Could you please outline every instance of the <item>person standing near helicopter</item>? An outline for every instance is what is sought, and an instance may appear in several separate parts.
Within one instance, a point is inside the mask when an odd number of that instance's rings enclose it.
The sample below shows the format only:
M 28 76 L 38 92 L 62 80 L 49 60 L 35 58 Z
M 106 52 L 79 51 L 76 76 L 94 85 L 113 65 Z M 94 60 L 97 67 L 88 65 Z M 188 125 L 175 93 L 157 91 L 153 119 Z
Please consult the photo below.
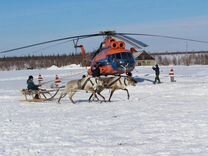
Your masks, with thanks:
M 159 84 L 160 82 L 160 77 L 159 79 L 160 70 L 158 64 L 156 64 L 154 68 L 153 66 L 152 68 L 155 72 L 155 81 L 153 82 L 154 84 L 158 81 Z

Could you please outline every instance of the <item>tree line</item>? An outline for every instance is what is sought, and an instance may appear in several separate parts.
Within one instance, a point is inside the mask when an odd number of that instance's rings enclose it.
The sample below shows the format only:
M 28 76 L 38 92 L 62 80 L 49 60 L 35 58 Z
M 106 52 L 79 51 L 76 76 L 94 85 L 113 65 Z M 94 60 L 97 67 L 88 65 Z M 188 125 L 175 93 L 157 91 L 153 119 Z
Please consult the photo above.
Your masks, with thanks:
M 39 56 L 32 56 L 16 57 L 6 57 L 0 58 L 0 70 L 15 70 L 30 69 L 47 68 L 53 66 L 51 65 L 55 65 L 58 67 L 64 66 L 72 64 L 80 64 L 81 60 L 82 60 L 81 55 L 69 55 L 63 54 L 65 55 L 57 55 Z
M 63 54 L 65 55 L 52 55 L 42 56 L 44 55 L 38 56 L 30 56 L 30 55 L 22 57 L 4 57 L 0 58 L 0 70 L 15 70 L 30 69 L 47 68 L 53 66 L 51 65 L 55 65 L 58 67 L 74 64 L 89 65 L 90 63 L 90 55 L 88 55 L 86 60 L 83 63 L 82 56 L 78 54 L 76 55 L 69 55 Z M 202 65 L 208 65 L 208 52 L 200 52 L 182 53 L 176 52 L 178 53 L 156 53 L 152 54 L 150 53 L 155 59 L 158 64 L 165 65 L 171 65 L 169 64 L 176 65 L 197 65 L 195 64 Z
M 168 54 L 166 53 L 162 54 L 154 54 L 153 56 L 158 64 L 165 65 L 188 65 L 208 65 L 208 52 L 199 52 L 185 53 L 181 53 L 177 52 L 179 53 Z

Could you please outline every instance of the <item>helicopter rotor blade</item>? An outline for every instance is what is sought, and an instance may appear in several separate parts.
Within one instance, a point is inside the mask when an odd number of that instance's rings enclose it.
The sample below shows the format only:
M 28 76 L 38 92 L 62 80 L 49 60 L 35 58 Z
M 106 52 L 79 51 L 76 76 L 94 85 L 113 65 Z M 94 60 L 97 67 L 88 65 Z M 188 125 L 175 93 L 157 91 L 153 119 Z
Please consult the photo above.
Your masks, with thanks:
M 101 31 L 101 32 L 93 34 L 84 35 L 72 36 L 56 39 L 43 42 L 41 42 L 24 46 L 16 48 L 6 50 L 2 51 L 0 51 L 0 54 L 7 53 L 14 51 L 28 48 L 38 46 L 55 42 L 64 41 L 64 40 L 83 39 L 91 37 L 102 36 L 112 36 L 122 40 L 138 48 L 145 47 L 149 46 L 140 41 L 129 36 L 133 35 L 136 36 L 144 36 L 155 37 L 166 38 L 180 40 L 191 41 L 193 42 L 206 43 L 207 45 L 208 41 L 197 40 L 193 39 L 183 38 L 170 36 L 158 35 L 149 34 L 133 33 L 117 33 L 114 31 Z
M 127 42 L 128 43 L 138 48 L 145 47 L 149 46 L 148 45 L 138 40 L 128 36 L 119 34 L 114 35 L 115 37 Z
M 189 41 L 202 43 L 206 43 L 207 45 L 208 41 L 198 40 L 186 38 L 177 37 L 171 36 L 161 35 L 147 34 L 132 33 L 118 33 L 116 34 L 123 35 L 127 35 L 142 36 L 153 37 L 166 38 L 180 40 Z
M 0 54 L 6 53 L 14 51 L 28 48 L 42 45 L 51 43 L 56 42 L 62 41 L 66 40 L 79 38 L 80 39 L 88 38 L 89 37 L 101 36 L 103 35 L 98 33 L 96 34 L 83 35 L 77 36 L 73 36 L 62 38 L 57 39 L 53 40 L 45 41 L 46 42 L 41 42 L 37 43 L 24 46 L 20 47 L 7 50 L 1 51 L 0 50 Z

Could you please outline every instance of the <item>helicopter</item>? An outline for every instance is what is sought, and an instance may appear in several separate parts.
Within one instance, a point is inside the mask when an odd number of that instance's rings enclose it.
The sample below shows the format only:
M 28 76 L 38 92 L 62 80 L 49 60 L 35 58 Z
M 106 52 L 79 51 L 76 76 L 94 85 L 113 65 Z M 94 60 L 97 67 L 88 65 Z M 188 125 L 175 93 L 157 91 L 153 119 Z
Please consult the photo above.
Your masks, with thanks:
M 93 34 L 73 36 L 46 41 L 28 45 L 20 47 L 2 51 L 0 51 L 0 54 L 14 51 L 32 47 L 51 43 L 56 42 L 65 41 L 71 41 L 74 43 L 74 47 L 75 49 L 79 48 L 81 49 L 82 61 L 82 65 L 86 65 L 87 58 L 86 55 L 86 51 L 83 45 L 78 44 L 79 40 L 80 40 L 92 37 L 103 36 L 104 40 L 101 42 L 99 47 L 96 51 L 92 53 L 92 55 L 90 59 L 90 67 L 88 70 L 88 74 L 92 76 L 92 71 L 91 69 L 96 65 L 98 65 L 100 69 L 100 75 L 112 75 L 131 74 L 135 67 L 135 61 L 133 55 L 133 53 L 137 51 L 136 49 L 140 49 L 148 46 L 148 45 L 130 36 L 143 36 L 156 37 L 173 39 L 204 43 L 208 43 L 207 41 L 205 41 L 176 37 L 160 35 L 145 34 L 133 33 L 118 33 L 115 31 L 101 31 L 101 32 Z M 126 44 L 130 44 L 132 46 L 129 50 L 126 46 Z
M 100 69 L 100 71 L 102 75 L 111 75 L 127 73 L 131 73 L 135 66 L 135 63 L 133 55 L 132 56 L 133 51 L 126 49 L 126 46 L 124 42 L 122 41 L 118 41 L 115 39 L 111 37 L 107 37 L 102 44 L 100 49 L 99 49 L 94 53 L 93 58 L 91 64 L 91 66 L 95 66 L 98 65 Z M 88 74 L 92 75 L 92 71 L 90 68 L 88 71 Z
M 127 49 L 124 40 L 131 45 L 138 48 L 144 47 L 148 47 L 147 46 L 146 44 L 142 42 L 126 36 L 122 35 L 115 34 L 115 32 L 111 31 L 104 31 L 106 32 L 101 32 L 101 34 L 106 34 L 106 36 L 103 41 L 100 45 L 98 49 L 92 54 L 91 60 L 91 67 L 88 71 L 88 75 L 92 75 L 92 71 L 91 68 L 95 66 L 97 65 L 99 66 L 101 75 L 115 75 L 126 74 L 130 74 L 131 72 L 135 67 L 135 61 L 133 56 L 133 52 L 137 51 L 136 50 L 135 48 Z M 87 63 L 86 62 L 86 53 L 83 45 L 75 45 L 75 48 L 80 47 L 82 52 L 83 64 Z M 116 40 L 116 38 L 123 39 L 121 40 Z

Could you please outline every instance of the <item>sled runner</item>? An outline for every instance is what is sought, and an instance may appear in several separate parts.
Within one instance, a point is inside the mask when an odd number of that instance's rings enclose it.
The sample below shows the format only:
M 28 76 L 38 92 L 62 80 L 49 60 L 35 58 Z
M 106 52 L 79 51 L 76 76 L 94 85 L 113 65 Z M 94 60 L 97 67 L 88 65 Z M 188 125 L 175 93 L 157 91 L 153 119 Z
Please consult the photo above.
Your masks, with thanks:
M 34 90 L 22 89 L 21 93 L 25 96 L 25 100 L 29 102 L 40 102 L 53 100 L 53 99 L 57 94 L 59 92 L 60 88 L 56 88 L 58 89 L 46 89 Z

